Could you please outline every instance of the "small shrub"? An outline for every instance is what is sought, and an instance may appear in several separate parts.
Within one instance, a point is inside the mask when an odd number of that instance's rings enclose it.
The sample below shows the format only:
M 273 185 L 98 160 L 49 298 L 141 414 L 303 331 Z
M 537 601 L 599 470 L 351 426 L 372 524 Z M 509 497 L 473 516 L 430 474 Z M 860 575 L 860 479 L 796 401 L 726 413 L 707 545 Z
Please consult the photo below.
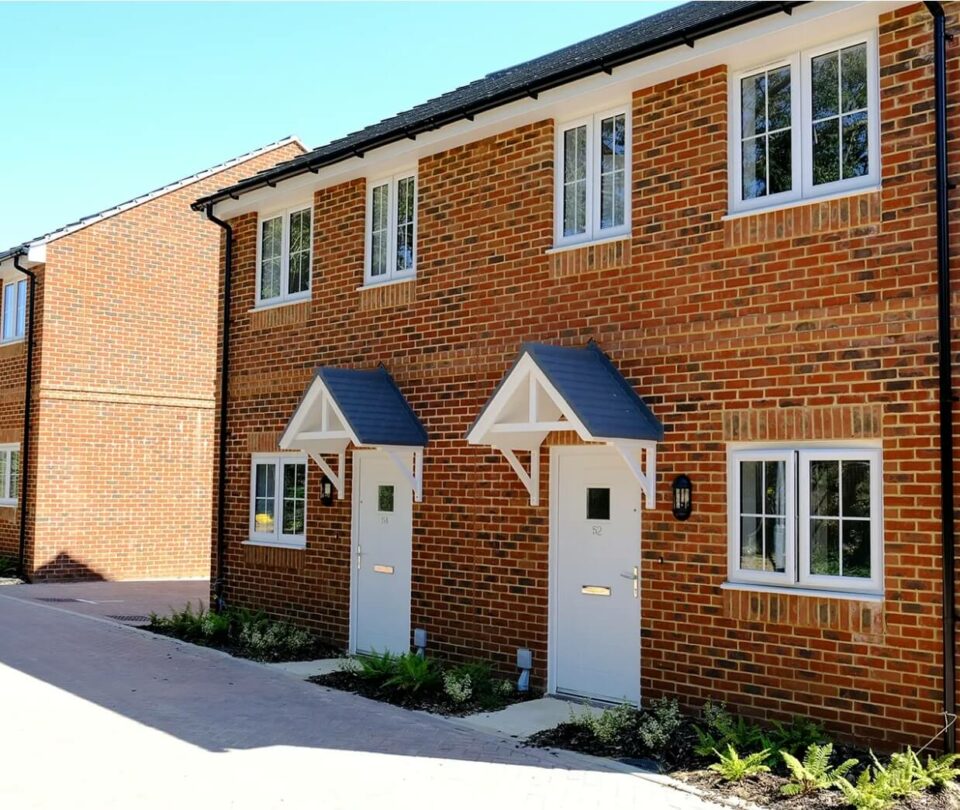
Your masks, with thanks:
M 223 613 L 206 612 L 201 615 L 198 620 L 198 628 L 203 637 L 211 641 L 221 643 L 226 642 L 229 638 L 232 623 L 229 614 Z
M 385 688 L 411 695 L 432 690 L 438 688 L 441 682 L 441 670 L 434 659 L 423 657 L 410 653 L 406 653 L 396 657 L 395 672 L 382 683 Z
M 508 698 L 515 693 L 515 686 L 512 681 L 505 679 L 501 679 L 494 682 L 494 694 L 501 698 Z
M 960 768 L 956 767 L 956 763 L 960 760 L 960 754 L 947 754 L 937 758 L 929 756 L 923 770 L 935 789 L 942 789 L 953 786 L 954 782 L 960 775 Z
M 268 620 L 243 626 L 238 637 L 238 642 L 242 652 L 253 659 L 264 661 L 273 661 L 304 656 L 311 650 L 314 644 L 312 637 L 308 632 L 287 623 Z
M 359 675 L 363 668 L 361 661 L 357 658 L 353 657 L 345 657 L 338 662 L 337 667 L 337 671 Z
M 571 718 L 570 722 L 590 730 L 598 741 L 606 745 L 614 744 L 622 736 L 630 732 L 635 726 L 639 713 L 635 707 L 629 704 L 624 704 L 611 708 L 605 709 L 598 714 L 591 711 L 589 707 L 585 707 L 579 714 L 575 709 L 571 708 Z
M 857 810 L 885 810 L 892 803 L 894 798 L 887 780 L 881 772 L 875 772 L 869 767 L 860 774 L 855 784 L 851 783 L 844 777 L 839 777 L 835 783 L 842 793 L 847 804 Z
M 0 555 L 0 578 L 13 577 L 17 576 L 18 564 L 16 558 L 4 555 Z
M 786 724 L 776 721 L 772 722 L 772 729 L 769 733 L 769 740 L 771 747 L 780 752 L 787 752 L 797 758 L 804 752 L 809 752 L 811 746 L 820 746 L 829 742 L 821 726 L 807 718 L 796 717 Z
M 463 704 L 470 700 L 473 695 L 473 686 L 472 679 L 469 673 L 463 672 L 455 671 L 457 670 L 444 673 L 443 678 L 444 692 L 451 701 L 456 704 Z
M 781 788 L 781 793 L 786 796 L 804 795 L 816 791 L 830 788 L 852 768 L 858 764 L 858 759 L 849 759 L 831 769 L 830 762 L 833 752 L 832 744 L 819 745 L 815 743 L 808 746 L 804 759 L 800 761 L 788 751 L 784 750 L 780 753 L 789 771 L 790 782 Z
M 694 728 L 698 741 L 694 748 L 695 753 L 702 757 L 708 757 L 721 749 L 732 748 L 740 750 L 753 751 L 766 748 L 768 757 L 775 747 L 759 727 L 740 717 L 735 720 L 722 704 L 714 704 L 709 701 L 703 707 L 703 727 L 695 725 Z
M 715 750 L 714 754 L 719 757 L 719 761 L 710 765 L 709 769 L 718 773 L 726 782 L 739 782 L 746 778 L 771 771 L 765 762 L 770 753 L 769 749 L 764 749 L 741 758 L 733 746 L 728 744 L 725 754 Z
M 397 666 L 397 656 L 389 652 L 377 653 L 376 652 L 361 656 L 357 659 L 360 667 L 357 673 L 361 679 L 378 683 L 382 683 L 393 676 L 396 672 Z
M 661 752 L 667 749 L 674 741 L 675 737 L 682 725 L 683 719 L 678 703 L 675 699 L 662 698 L 652 701 L 650 708 L 640 716 L 637 732 L 644 746 L 652 753 Z

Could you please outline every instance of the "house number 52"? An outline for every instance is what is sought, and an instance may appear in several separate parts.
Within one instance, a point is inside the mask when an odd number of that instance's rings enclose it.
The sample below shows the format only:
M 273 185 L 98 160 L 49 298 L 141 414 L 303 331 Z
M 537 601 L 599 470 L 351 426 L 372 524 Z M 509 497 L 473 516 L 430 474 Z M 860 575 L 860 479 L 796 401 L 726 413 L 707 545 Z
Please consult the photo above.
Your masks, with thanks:
M 603 532 L 603 527 L 599 525 L 593 525 L 592 528 L 592 534 L 595 536 L 602 536 Z

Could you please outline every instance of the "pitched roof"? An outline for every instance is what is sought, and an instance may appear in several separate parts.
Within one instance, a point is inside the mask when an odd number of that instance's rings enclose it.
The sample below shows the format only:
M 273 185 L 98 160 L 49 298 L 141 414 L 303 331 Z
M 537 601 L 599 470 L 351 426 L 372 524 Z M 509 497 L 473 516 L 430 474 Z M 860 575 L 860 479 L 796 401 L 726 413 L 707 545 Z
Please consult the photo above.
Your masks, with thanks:
M 689 2 L 535 59 L 501 70 L 339 139 L 196 201 L 193 206 L 197 211 L 209 204 L 297 175 L 345 160 L 371 150 L 475 115 L 567 83 L 684 44 L 692 46 L 695 39 L 714 34 L 769 15 L 788 11 L 803 2 L 746 2 L 742 0 L 703 0 Z
M 319 380 L 326 388 L 359 444 L 375 446 L 393 446 L 424 447 L 428 441 L 427 432 L 386 369 L 381 366 L 372 370 L 326 367 L 317 368 L 308 390 Z
M 296 136 L 288 136 L 279 140 L 192 174 L 126 201 L 89 215 L 42 235 L 0 252 L 0 262 L 17 254 L 23 254 L 29 246 L 50 242 L 102 220 L 118 214 L 169 193 L 228 169 L 278 148 L 295 143 L 306 149 Z
M 663 426 L 649 408 L 597 344 L 591 342 L 584 347 L 568 347 L 529 342 L 524 343 L 512 367 L 504 376 L 474 422 L 476 426 L 522 359 L 528 355 L 546 377 L 566 405 L 593 439 L 616 439 L 662 441 L 664 436 Z

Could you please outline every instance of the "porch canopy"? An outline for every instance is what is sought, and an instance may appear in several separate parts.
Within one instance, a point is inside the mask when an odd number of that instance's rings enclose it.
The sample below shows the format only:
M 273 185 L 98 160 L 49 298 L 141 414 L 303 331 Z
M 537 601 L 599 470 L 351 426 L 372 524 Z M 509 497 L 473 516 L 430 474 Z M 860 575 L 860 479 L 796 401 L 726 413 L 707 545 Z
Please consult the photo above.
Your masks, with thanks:
M 423 449 L 429 440 L 426 431 L 386 369 L 381 366 L 371 370 L 319 367 L 279 441 L 280 449 L 304 451 L 323 471 L 334 485 L 340 499 L 344 496 L 344 463 L 347 446 L 378 448 L 385 452 L 401 470 L 410 484 L 416 501 L 422 501 Z M 323 455 L 337 455 L 336 471 L 324 460 Z
M 614 447 L 638 481 L 650 508 L 655 504 L 656 446 L 664 437 L 662 425 L 632 387 L 593 341 L 584 347 L 565 347 L 536 343 L 525 343 L 513 365 L 498 385 L 467 434 L 468 444 L 492 446 L 502 452 L 529 492 L 531 505 L 538 505 L 540 447 L 550 431 L 575 431 L 584 442 L 601 443 Z M 515 454 L 517 450 L 530 452 L 530 471 L 525 470 Z

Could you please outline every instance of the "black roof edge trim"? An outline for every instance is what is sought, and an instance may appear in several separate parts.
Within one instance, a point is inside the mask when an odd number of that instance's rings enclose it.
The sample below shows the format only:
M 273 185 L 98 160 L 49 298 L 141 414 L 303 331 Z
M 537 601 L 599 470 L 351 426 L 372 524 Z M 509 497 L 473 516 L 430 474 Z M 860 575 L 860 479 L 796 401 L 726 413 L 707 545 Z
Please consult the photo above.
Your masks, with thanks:
M 398 142 L 417 134 L 439 128 L 465 118 L 471 120 L 478 114 L 530 96 L 532 92 L 540 93 L 589 76 L 599 72 L 608 72 L 614 68 L 683 45 L 691 46 L 695 40 L 727 31 L 750 22 L 780 13 L 791 13 L 793 8 L 812 2 L 812 0 L 791 0 L 787 2 L 759 4 L 635 47 L 596 59 L 574 68 L 558 71 L 540 81 L 494 95 L 482 103 L 455 109 L 441 116 L 433 116 L 418 127 L 403 126 L 392 132 L 360 143 L 351 143 L 319 160 L 300 163 L 285 170 L 281 168 L 263 176 L 255 176 L 196 200 L 191 207 L 198 211 L 229 197 L 231 192 L 249 192 L 311 171 L 338 163 L 353 156 L 357 149 L 368 151 Z

